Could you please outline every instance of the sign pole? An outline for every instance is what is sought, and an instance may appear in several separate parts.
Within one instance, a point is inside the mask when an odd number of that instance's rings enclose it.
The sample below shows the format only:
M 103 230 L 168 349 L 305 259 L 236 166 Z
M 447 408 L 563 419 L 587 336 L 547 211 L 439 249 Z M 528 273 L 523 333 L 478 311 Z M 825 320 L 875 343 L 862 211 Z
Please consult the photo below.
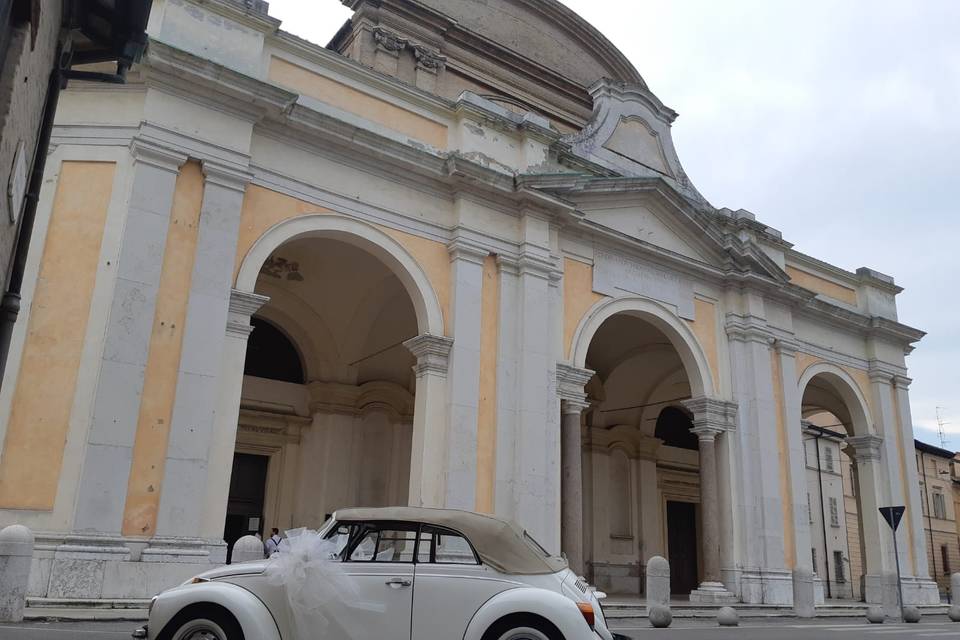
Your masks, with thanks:
M 891 506 L 878 508 L 881 514 L 890 527 L 892 531 L 894 546 L 897 575 L 897 589 L 899 605 L 901 617 L 901 622 L 904 622 L 904 606 L 900 563 L 899 556 L 897 536 L 897 530 L 905 510 L 905 506 Z
M 904 606 L 901 576 L 901 572 L 898 549 L 897 536 L 896 528 L 892 532 L 893 537 L 896 563 L 897 577 L 897 585 L 899 604 L 901 616 L 901 622 L 905 622 L 904 615 Z

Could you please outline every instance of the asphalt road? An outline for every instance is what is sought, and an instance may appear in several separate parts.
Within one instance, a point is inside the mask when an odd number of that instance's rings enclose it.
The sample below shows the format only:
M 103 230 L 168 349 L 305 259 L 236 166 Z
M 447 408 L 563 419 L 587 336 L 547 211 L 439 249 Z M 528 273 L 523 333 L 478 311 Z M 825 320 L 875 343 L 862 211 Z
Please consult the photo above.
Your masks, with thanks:
M 637 640 L 890 640 L 939 640 L 960 639 L 960 625 L 938 618 L 911 625 L 896 624 L 870 625 L 855 621 L 826 624 L 822 621 L 805 624 L 782 622 L 761 624 L 747 623 L 737 628 L 721 629 L 712 624 L 678 621 L 676 626 L 662 630 L 652 629 L 645 627 L 625 628 L 617 631 Z M 127 622 L 44 623 L 30 622 L 16 625 L 0 624 L 0 640 L 117 640 L 130 638 L 130 633 L 138 624 Z

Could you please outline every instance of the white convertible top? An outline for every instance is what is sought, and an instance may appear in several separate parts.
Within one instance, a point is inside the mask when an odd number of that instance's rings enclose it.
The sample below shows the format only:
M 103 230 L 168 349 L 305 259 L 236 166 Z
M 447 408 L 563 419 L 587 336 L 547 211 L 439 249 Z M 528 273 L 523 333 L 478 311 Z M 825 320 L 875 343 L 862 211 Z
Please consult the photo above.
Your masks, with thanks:
M 389 507 L 385 508 L 350 508 L 337 510 L 332 517 L 338 522 L 367 521 L 391 521 L 412 522 L 440 526 L 457 532 L 465 536 L 473 546 L 481 561 L 502 573 L 531 575 L 555 573 L 568 567 L 565 559 L 547 554 L 521 527 L 514 522 L 493 516 L 460 510 L 413 507 Z

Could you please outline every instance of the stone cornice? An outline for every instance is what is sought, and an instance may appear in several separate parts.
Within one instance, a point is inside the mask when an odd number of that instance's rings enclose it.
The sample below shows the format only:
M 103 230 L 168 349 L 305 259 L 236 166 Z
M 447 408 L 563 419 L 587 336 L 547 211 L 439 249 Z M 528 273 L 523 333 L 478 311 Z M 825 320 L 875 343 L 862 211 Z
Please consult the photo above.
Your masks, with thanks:
M 883 442 L 883 438 L 879 436 L 870 434 L 865 435 L 851 436 L 846 438 L 846 444 L 854 450 L 854 457 L 858 462 L 873 461 L 879 461 L 881 458 L 881 451 Z
M 699 433 L 732 431 L 736 429 L 737 408 L 736 403 L 702 396 L 680 402 L 684 407 L 693 413 L 693 422 L 695 426 L 690 430 Z
M 589 406 L 585 389 L 586 384 L 593 378 L 595 372 L 588 369 L 575 367 L 562 363 L 556 363 L 557 394 L 562 401 L 561 408 L 563 409 L 563 403 L 567 403 L 571 411 L 579 411 Z
M 130 142 L 130 151 L 136 162 L 149 165 L 175 174 L 179 173 L 180 167 L 187 161 L 188 156 L 181 151 L 155 141 L 145 139 L 136 135 Z
M 434 375 L 446 377 L 449 365 L 449 356 L 454 340 L 448 337 L 425 334 L 413 338 L 404 342 L 404 346 L 413 354 L 417 361 L 413 368 L 417 378 L 427 375 Z
M 447 244 L 447 250 L 451 260 L 452 261 L 462 260 L 482 265 L 485 258 L 490 254 L 490 250 L 476 242 L 462 236 L 458 236 Z
M 228 335 L 246 340 L 253 328 L 250 323 L 250 317 L 261 307 L 269 301 L 269 297 L 233 289 L 230 295 L 226 331 Z
M 235 167 L 219 162 L 212 160 L 202 160 L 202 168 L 206 183 L 212 184 L 243 193 L 254 176 L 251 172 L 241 168 Z

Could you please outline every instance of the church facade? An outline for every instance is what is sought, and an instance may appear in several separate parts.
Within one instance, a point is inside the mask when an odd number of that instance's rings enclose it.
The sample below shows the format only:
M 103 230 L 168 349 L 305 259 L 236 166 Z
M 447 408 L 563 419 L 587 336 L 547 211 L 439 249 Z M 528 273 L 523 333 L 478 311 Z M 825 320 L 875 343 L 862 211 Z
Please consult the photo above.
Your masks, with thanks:
M 804 428 L 808 416 L 831 415 L 856 478 L 864 599 L 889 603 L 896 563 L 892 535 L 877 508 L 907 506 L 897 534 L 905 600 L 916 604 L 939 601 L 926 561 L 905 356 L 924 334 L 897 321 L 895 280 L 865 267 L 852 273 L 805 255 L 748 211 L 714 207 L 690 184 L 670 138 L 676 113 L 656 98 L 632 64 L 596 30 L 556 0 L 349 0 L 354 16 L 325 48 L 283 32 L 260 0 L 154 0 L 148 52 L 123 86 L 72 84 L 62 97 L 18 322 L 0 397 L 0 524 L 25 523 L 38 534 L 30 591 L 34 598 L 145 598 L 227 558 L 233 538 L 251 532 L 319 525 L 338 507 L 407 504 L 478 510 L 514 518 L 548 549 L 609 593 L 640 594 L 647 560 L 660 554 L 671 561 L 673 591 L 697 601 L 790 604 L 812 566 Z

